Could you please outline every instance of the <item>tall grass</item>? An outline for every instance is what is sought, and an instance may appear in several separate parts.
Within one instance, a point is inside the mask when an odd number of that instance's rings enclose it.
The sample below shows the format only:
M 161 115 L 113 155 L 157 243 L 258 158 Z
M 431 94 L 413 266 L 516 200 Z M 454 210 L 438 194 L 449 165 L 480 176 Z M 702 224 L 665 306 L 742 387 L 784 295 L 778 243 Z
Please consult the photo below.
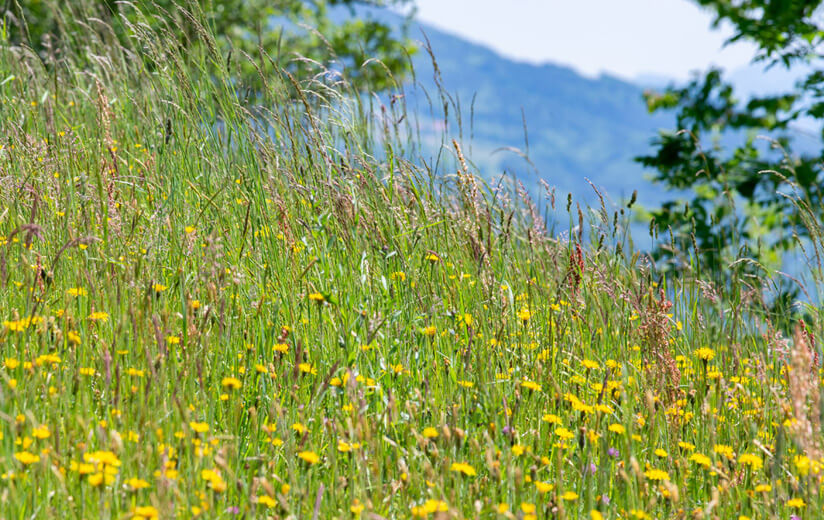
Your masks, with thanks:
M 0 155 L 0 455 L 0 516 L 10 518 L 246 517 L 303 518 L 731 518 L 818 517 L 824 503 L 820 497 L 821 451 L 817 322 L 798 329 L 794 343 L 780 337 L 785 326 L 759 309 L 755 293 L 720 298 L 715 288 L 696 279 L 662 279 L 645 256 L 632 250 L 622 227 L 631 210 L 589 210 L 565 200 L 572 233 L 560 239 L 548 233 L 535 207 L 515 190 L 489 187 L 473 170 L 458 141 L 443 140 L 455 172 L 437 176 L 427 167 L 401 97 L 384 108 L 380 97 L 357 94 L 341 76 L 319 69 L 315 78 L 292 78 L 266 56 L 222 56 L 195 5 L 166 17 L 139 16 L 102 22 L 91 15 L 91 3 L 54 6 L 64 14 L 62 39 L 45 57 L 5 42 L 0 48 L 0 111 L 6 136 Z M 240 59 L 259 67 L 263 88 L 251 90 L 238 83 Z M 182 31 L 172 20 L 184 20 L 193 31 Z

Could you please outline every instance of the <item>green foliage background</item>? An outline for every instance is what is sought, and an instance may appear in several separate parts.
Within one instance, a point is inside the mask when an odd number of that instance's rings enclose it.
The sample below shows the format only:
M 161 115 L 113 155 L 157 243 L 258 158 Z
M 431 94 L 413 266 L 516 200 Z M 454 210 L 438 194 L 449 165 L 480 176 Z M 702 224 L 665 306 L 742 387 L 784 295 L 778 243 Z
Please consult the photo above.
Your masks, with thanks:
M 658 249 L 658 257 L 668 261 L 670 266 L 682 272 L 696 266 L 686 263 L 684 251 L 694 250 L 698 263 L 719 281 L 729 280 L 730 265 L 742 257 L 753 261 L 742 267 L 753 274 L 781 266 L 786 254 L 812 245 L 814 249 L 804 252 L 811 268 L 817 264 L 819 236 L 813 236 L 818 227 L 808 225 L 823 215 L 824 202 L 822 165 L 824 145 L 800 150 L 790 136 L 792 127 L 803 120 L 820 128 L 824 117 L 824 72 L 814 69 L 821 62 L 824 37 L 820 1 L 766 0 L 729 1 L 725 0 L 699 0 L 695 2 L 713 12 L 715 25 L 730 24 L 735 32 L 728 42 L 747 41 L 758 47 L 755 62 L 776 67 L 807 66 L 812 70 L 790 92 L 741 100 L 719 70 L 712 69 L 682 87 L 672 87 L 661 93 L 649 92 L 646 97 L 650 111 L 675 111 L 676 127 L 659 135 L 650 154 L 637 158 L 642 164 L 656 169 L 655 181 L 672 190 L 687 190 L 693 197 L 689 200 L 671 200 L 653 213 L 655 226 L 662 232 L 672 231 L 674 238 L 670 246 Z M 726 133 L 745 137 L 730 149 L 719 136 Z M 791 297 L 799 288 L 787 281 L 780 290 Z
M 312 62 L 319 62 L 344 75 L 349 83 L 361 89 L 383 90 L 397 84 L 408 71 L 408 59 L 414 48 L 408 39 L 380 21 L 359 19 L 353 15 L 344 20 L 330 20 L 330 8 L 346 7 L 351 10 L 360 5 L 386 7 L 407 5 L 410 0 L 274 0 L 214 0 L 179 2 L 172 0 L 156 0 L 139 4 L 145 15 L 159 15 L 177 28 L 177 44 L 184 47 L 203 43 L 194 33 L 207 27 L 218 50 L 225 56 L 230 51 L 257 56 L 257 60 L 236 60 L 244 65 L 241 71 L 245 85 L 259 89 L 264 78 L 258 77 L 269 68 L 268 60 L 274 68 L 290 71 L 296 78 L 303 79 L 317 71 Z M 64 34 L 59 13 L 67 8 L 77 20 L 92 23 L 95 18 L 109 23 L 114 17 L 123 17 L 133 22 L 137 20 L 135 7 L 131 4 L 109 0 L 98 0 L 94 2 L 55 2 L 51 0 L 36 0 L 27 2 L 10 2 L 4 13 L 10 42 L 31 42 L 43 54 L 56 47 L 54 40 Z M 127 38 L 120 24 L 113 24 L 113 38 Z M 186 14 L 181 5 L 196 14 L 197 18 Z

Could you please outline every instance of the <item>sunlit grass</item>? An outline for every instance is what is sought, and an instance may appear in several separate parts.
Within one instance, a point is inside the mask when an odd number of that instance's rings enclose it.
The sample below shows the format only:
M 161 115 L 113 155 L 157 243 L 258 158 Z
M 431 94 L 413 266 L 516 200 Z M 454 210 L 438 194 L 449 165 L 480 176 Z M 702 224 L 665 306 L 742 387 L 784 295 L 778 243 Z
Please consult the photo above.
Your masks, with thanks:
M 410 146 L 412 131 L 398 114 L 383 121 L 352 97 L 344 83 L 303 85 L 306 91 L 294 98 L 293 84 L 269 69 L 271 89 L 242 101 L 222 58 L 168 47 L 162 23 L 156 33 L 138 25 L 128 48 L 110 45 L 93 32 L 68 43 L 61 61 L 43 64 L 26 52 L 3 44 L 0 108 L 6 135 L 0 154 L 0 510 L 5 517 L 152 518 L 158 517 L 395 518 L 817 518 L 822 512 L 821 378 L 815 341 L 800 330 L 792 344 L 781 340 L 743 300 L 720 300 L 694 280 L 664 280 L 626 247 L 619 218 L 594 218 L 592 243 L 583 232 L 564 239 L 547 236 L 528 205 L 489 188 L 472 173 L 456 144 L 445 150 L 456 172 L 436 178 Z M 573 204 L 569 221 L 580 221 Z

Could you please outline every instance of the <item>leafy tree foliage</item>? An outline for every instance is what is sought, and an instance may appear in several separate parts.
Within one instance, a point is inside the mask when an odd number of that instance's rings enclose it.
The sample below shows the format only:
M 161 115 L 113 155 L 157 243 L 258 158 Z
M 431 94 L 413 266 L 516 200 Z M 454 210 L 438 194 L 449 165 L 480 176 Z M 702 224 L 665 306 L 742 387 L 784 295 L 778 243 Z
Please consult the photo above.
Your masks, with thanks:
M 654 223 L 659 231 L 673 230 L 674 246 L 660 247 L 656 253 L 672 267 L 686 268 L 676 252 L 694 248 L 700 261 L 722 278 L 730 262 L 743 256 L 776 267 L 784 253 L 812 237 L 808 217 L 824 217 L 824 195 L 822 191 L 824 151 L 820 136 L 815 137 L 815 146 L 801 148 L 793 137 L 793 127 L 801 121 L 821 123 L 824 118 L 824 71 L 814 69 L 821 64 L 824 21 L 820 0 L 694 0 L 714 13 L 714 25 L 730 24 L 735 32 L 729 42 L 744 41 L 754 43 L 758 50 L 755 61 L 767 67 L 800 67 L 811 71 L 790 92 L 741 100 L 719 70 L 712 69 L 680 88 L 671 87 L 662 93 L 648 92 L 646 96 L 649 111 L 668 110 L 676 113 L 676 129 L 660 133 L 654 144 L 654 153 L 636 159 L 656 170 L 654 180 L 671 189 L 691 193 L 692 199 L 685 203 L 673 200 L 653 212 Z
M 127 2 L 112 0 L 95 0 L 91 2 L 77 2 L 75 18 L 83 24 L 98 18 L 108 22 L 119 15 L 134 20 L 137 10 L 172 23 L 179 31 L 179 45 L 187 45 L 200 39 L 190 37 L 198 26 L 186 11 L 196 13 L 208 22 L 224 55 L 231 51 L 256 56 L 263 54 L 300 79 L 318 72 L 317 62 L 343 75 L 355 87 L 382 90 L 392 86 L 406 72 L 409 53 L 414 50 L 407 38 L 379 20 L 354 16 L 358 6 L 385 7 L 407 4 L 410 0 L 249 0 L 162 0 Z M 33 0 L 21 2 L 13 0 L 1 8 L 9 40 L 33 45 L 39 52 L 47 52 L 65 31 L 57 13 L 73 6 L 57 0 Z M 244 61 L 244 83 L 253 85 L 257 80 L 254 63 Z M 348 12 L 349 16 L 340 16 L 340 12 Z

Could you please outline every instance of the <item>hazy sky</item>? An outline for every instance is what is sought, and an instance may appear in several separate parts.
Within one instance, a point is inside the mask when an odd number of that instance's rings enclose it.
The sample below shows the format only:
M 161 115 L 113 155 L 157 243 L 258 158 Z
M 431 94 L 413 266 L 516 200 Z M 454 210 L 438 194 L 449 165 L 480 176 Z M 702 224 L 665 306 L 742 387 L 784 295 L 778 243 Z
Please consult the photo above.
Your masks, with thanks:
M 570 65 L 587 75 L 607 72 L 629 80 L 645 73 L 684 80 L 692 70 L 707 68 L 711 64 L 733 69 L 747 64 L 754 53 L 753 47 L 743 44 L 721 48 L 730 30 L 711 30 L 711 15 L 687 0 L 415 0 L 421 20 L 475 42 L 482 43 L 507 56 L 537 63 L 548 61 Z

